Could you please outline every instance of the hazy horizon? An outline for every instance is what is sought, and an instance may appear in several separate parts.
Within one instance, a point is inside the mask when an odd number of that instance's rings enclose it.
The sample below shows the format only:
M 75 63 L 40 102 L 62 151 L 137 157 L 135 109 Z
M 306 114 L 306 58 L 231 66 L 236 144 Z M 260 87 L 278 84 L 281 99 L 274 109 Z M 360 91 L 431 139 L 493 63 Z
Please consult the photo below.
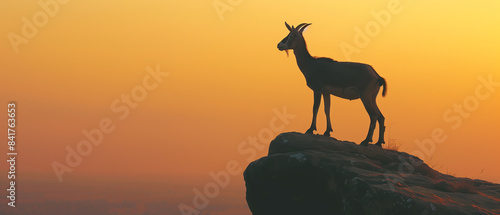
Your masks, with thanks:
M 85 192 L 87 201 L 99 201 L 116 194 L 93 195 L 91 190 L 75 187 L 79 183 L 106 188 L 114 182 L 120 182 L 110 190 L 119 190 L 142 180 L 163 187 L 151 193 L 161 196 L 162 189 L 182 193 L 183 199 L 164 195 L 162 200 L 175 207 L 193 197 L 193 188 L 200 188 L 213 181 L 209 172 L 226 171 L 228 163 L 237 164 L 238 172 L 231 176 L 230 191 L 224 188 L 214 202 L 232 202 L 238 210 L 246 207 L 242 172 L 250 162 L 267 154 L 268 142 L 281 132 L 305 132 L 310 125 L 313 96 L 297 66 L 293 52 L 288 56 L 276 48 L 279 41 L 289 33 L 283 22 L 295 25 L 305 22 L 313 24 L 303 33 L 312 56 L 329 57 L 339 61 L 352 61 L 370 64 L 388 83 L 387 97 L 378 96 L 377 102 L 386 119 L 386 142 L 392 141 L 401 144 L 400 150 L 418 156 L 436 170 L 449 174 L 500 183 L 499 163 L 500 81 L 500 29 L 500 2 L 491 0 L 478 3 L 450 1 L 408 1 L 404 0 L 335 2 L 329 1 L 229 1 L 214 0 L 192 1 L 83 1 L 43 0 L 54 4 L 49 6 L 30 1 L 5 1 L 0 3 L 1 13 L 0 35 L 4 35 L 0 48 L 2 76 L 0 96 L 5 106 L 12 100 L 17 104 L 17 120 L 19 204 L 42 201 L 45 193 L 53 193 L 53 201 L 65 201 L 74 195 L 71 190 Z M 332 137 L 359 143 L 365 138 L 369 122 L 368 116 L 359 100 L 350 101 L 332 97 Z M 89 149 L 82 146 L 97 129 L 101 129 L 102 138 Z M 324 132 L 326 127 L 322 104 L 318 118 L 318 133 Z M 67 154 L 89 152 L 85 156 L 68 163 Z M 72 169 L 57 175 L 53 165 Z M 3 175 L 0 179 L 0 188 L 6 188 L 9 182 Z M 37 186 L 37 181 L 44 181 L 57 189 Z M 12 35 L 24 38 L 19 44 L 12 43 Z M 8 146 L 6 142 L 0 146 L 0 153 L 5 155 Z M 8 165 L 0 165 L 0 174 L 8 173 Z M 0 211 L 10 210 L 3 199 Z M 6 140 L 6 132 L 1 132 L 0 137 Z M 282 114 L 295 116 L 284 119 Z M 114 205 L 117 210 L 126 206 Z M 5 122 L 0 128 L 7 130 Z

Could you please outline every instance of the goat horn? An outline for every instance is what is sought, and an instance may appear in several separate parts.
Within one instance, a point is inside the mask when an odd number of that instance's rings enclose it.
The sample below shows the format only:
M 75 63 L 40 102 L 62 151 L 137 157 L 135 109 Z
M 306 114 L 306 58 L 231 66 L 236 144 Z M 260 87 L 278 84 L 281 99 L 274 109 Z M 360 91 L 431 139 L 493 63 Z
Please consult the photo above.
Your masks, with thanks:
M 306 26 L 306 23 L 302 23 L 298 25 L 297 28 L 299 31 L 301 27 L 302 28 L 305 24 Z
M 299 29 L 299 33 L 303 33 L 303 32 L 308 26 L 312 24 L 313 23 L 303 23 L 298 26 L 302 27 Z

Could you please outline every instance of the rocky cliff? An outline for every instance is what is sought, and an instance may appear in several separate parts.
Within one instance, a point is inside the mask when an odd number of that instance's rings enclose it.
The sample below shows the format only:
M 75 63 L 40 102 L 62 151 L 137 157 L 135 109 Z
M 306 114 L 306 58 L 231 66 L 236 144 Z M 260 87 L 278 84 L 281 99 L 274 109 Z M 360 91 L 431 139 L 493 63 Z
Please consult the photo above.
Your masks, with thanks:
M 282 215 L 308 214 L 312 215 L 347 214 L 413 214 L 417 215 L 434 214 L 500 214 L 500 185 L 480 180 L 458 178 L 435 171 L 416 157 L 402 152 L 386 150 L 373 146 L 363 147 L 351 142 L 339 141 L 329 137 L 296 133 L 282 133 L 271 142 L 268 155 L 251 163 L 243 173 L 247 189 L 246 196 L 248 205 L 254 215 Z

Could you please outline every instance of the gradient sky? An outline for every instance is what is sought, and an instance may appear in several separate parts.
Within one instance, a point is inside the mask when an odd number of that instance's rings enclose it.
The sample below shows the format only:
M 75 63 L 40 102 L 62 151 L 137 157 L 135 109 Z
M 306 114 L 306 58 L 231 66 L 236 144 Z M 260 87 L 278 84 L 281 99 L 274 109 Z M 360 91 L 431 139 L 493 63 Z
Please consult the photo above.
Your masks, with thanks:
M 466 1 L 352 1 L 245 1 L 233 6 L 223 2 L 232 9 L 223 13 L 221 19 L 210 0 L 130 1 L 71 1 L 60 8 L 27 44 L 19 44 L 19 53 L 15 52 L 7 36 L 11 32 L 22 36 L 23 16 L 30 20 L 42 9 L 35 1 L 1 1 L 0 34 L 4 36 L 0 43 L 1 90 L 0 97 L 4 105 L 11 100 L 18 104 L 18 143 L 20 180 L 58 182 L 51 165 L 55 161 L 64 163 L 67 145 L 74 148 L 85 137 L 81 130 L 98 128 L 100 119 L 111 118 L 116 127 L 72 173 L 64 174 L 64 183 L 95 181 L 105 183 L 118 179 L 124 182 L 138 180 L 168 181 L 171 187 L 177 184 L 201 186 L 210 179 L 208 172 L 223 170 L 230 160 L 237 160 L 243 169 L 248 164 L 247 157 L 237 151 L 239 144 L 269 127 L 270 120 L 275 116 L 273 110 L 286 108 L 288 113 L 296 115 L 283 130 L 305 132 L 311 121 L 312 93 L 296 65 L 294 56 L 277 51 L 276 45 L 288 32 L 283 21 L 296 25 L 305 22 L 314 23 L 304 33 L 311 55 L 326 56 L 341 61 L 349 60 L 371 64 L 388 83 L 387 97 L 378 97 L 379 107 L 386 117 L 387 139 L 401 144 L 400 150 L 415 154 L 419 149 L 414 141 L 432 138 L 432 131 L 440 128 L 447 137 L 446 141 L 436 144 L 433 152 L 421 158 L 437 170 L 458 176 L 482 179 L 500 183 L 500 175 L 498 171 L 500 144 L 500 88 L 482 88 L 481 93 L 489 95 L 482 100 L 474 99 L 482 78 L 500 82 L 500 15 L 500 2 L 492 0 L 478 2 Z M 369 119 L 360 101 L 351 101 L 334 98 L 332 102 L 333 137 L 360 143 L 366 135 Z M 122 121 L 109 105 L 140 84 L 148 73 L 145 68 L 156 65 L 169 74 L 157 88 L 148 92 L 147 97 Z M 389 22 L 369 38 L 370 42 L 348 58 L 342 51 L 341 44 L 355 45 L 356 28 L 364 30 L 367 25 L 378 20 L 370 13 L 388 10 L 390 2 L 399 4 L 400 13 L 392 14 Z M 454 112 L 454 107 L 465 104 L 472 107 L 463 115 Z M 318 120 L 318 132 L 325 131 L 325 119 L 321 110 Z M 233 183 L 239 186 L 243 195 L 241 175 Z M 265 150 L 257 150 L 258 157 L 267 154 Z M 0 153 L 6 153 L 6 143 L 0 149 Z M 456 122 L 458 116 L 462 123 L 453 129 Z M 2 164 L 0 171 L 6 172 L 7 166 Z M 447 120 L 442 116 L 450 111 Z M 3 176 L 0 183 L 7 183 Z

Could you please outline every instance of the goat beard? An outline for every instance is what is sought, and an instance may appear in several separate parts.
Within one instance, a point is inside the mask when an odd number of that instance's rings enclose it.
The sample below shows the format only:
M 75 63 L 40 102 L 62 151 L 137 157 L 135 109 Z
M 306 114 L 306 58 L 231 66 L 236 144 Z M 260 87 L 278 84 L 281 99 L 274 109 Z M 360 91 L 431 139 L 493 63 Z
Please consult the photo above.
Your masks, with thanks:
M 285 53 L 286 51 L 287 57 L 289 57 L 289 53 L 287 48 L 285 51 L 284 49 Z

